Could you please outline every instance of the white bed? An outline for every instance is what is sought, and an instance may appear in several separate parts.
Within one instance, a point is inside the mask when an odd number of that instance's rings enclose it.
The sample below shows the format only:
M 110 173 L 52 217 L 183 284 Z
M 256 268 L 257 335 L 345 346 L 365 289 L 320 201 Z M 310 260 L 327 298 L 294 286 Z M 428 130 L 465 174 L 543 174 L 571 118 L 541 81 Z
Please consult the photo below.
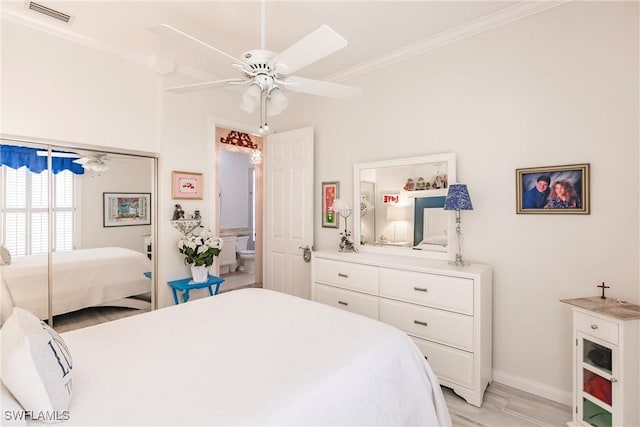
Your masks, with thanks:
M 124 303 L 122 299 L 150 292 L 151 282 L 143 273 L 151 271 L 151 264 L 144 254 L 129 249 L 117 247 L 105 247 L 52 253 L 53 275 L 53 316 L 97 305 L 124 305 L 142 308 L 146 303 L 139 300 Z M 14 305 L 25 309 L 42 319 L 48 318 L 48 304 L 47 300 L 48 286 L 48 254 L 13 257 L 11 264 L 1 266 L 3 279 Z
M 416 425 L 427 426 L 452 424 L 436 377 L 415 344 L 401 331 L 383 323 L 317 303 L 269 290 L 245 289 L 222 294 L 107 323 L 62 334 L 73 359 L 73 392 L 69 411 L 70 419 L 57 425 Z

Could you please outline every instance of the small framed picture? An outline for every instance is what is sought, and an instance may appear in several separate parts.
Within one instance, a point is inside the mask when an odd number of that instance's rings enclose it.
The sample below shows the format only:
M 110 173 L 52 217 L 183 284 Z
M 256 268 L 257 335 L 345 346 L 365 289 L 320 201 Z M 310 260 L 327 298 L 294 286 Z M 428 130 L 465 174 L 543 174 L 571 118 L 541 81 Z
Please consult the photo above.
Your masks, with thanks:
M 172 199 L 192 199 L 199 200 L 203 199 L 203 186 L 202 173 L 197 173 L 177 171 L 172 171 Z
M 575 164 L 571 165 L 516 169 L 516 213 L 521 214 L 590 214 L 589 164 Z
M 322 227 L 327 228 L 339 228 L 339 221 L 338 216 L 334 209 L 333 204 L 334 200 L 339 197 L 339 182 L 335 181 L 331 182 L 322 182 Z
M 140 225 L 151 225 L 151 220 L 150 212 L 151 204 L 151 193 L 121 193 L 103 192 L 103 227 L 133 226 Z

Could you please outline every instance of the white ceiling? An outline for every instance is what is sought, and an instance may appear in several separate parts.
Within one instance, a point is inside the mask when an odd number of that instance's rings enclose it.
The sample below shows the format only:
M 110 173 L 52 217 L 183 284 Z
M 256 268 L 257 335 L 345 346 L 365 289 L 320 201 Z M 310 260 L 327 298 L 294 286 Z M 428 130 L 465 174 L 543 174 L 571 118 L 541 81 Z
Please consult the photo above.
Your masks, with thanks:
M 278 1 L 266 0 L 266 49 L 280 52 L 322 24 L 327 24 L 348 40 L 347 47 L 297 72 L 296 76 L 343 81 L 350 70 L 380 61 L 384 58 L 402 59 L 398 52 L 406 52 L 408 46 L 428 46 L 429 40 L 438 40 L 441 44 L 518 18 L 550 7 L 557 2 L 462 1 Z M 3 17 L 52 32 L 153 66 L 155 58 L 174 60 L 185 70 L 190 69 L 192 78 L 202 71 L 221 78 L 238 77 L 238 72 L 231 67 L 153 32 L 149 28 L 163 24 L 169 24 L 235 57 L 240 57 L 246 51 L 260 47 L 261 2 L 257 1 L 238 0 L 230 1 L 78 1 L 41 0 L 37 2 L 72 16 L 72 23 L 66 24 L 27 9 L 24 1 L 2 0 L 0 11 Z

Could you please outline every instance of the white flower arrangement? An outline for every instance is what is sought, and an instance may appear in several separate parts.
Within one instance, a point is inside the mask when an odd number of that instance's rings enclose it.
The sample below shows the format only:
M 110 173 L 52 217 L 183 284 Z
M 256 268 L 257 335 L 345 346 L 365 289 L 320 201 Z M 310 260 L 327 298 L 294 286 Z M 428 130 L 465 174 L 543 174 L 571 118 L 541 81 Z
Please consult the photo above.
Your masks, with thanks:
M 186 265 L 203 266 L 212 266 L 215 257 L 219 255 L 223 245 L 223 240 L 218 237 L 214 237 L 210 231 L 202 227 L 198 227 L 188 234 L 182 237 L 178 242 L 178 248 L 180 253 L 185 255 L 184 261 Z

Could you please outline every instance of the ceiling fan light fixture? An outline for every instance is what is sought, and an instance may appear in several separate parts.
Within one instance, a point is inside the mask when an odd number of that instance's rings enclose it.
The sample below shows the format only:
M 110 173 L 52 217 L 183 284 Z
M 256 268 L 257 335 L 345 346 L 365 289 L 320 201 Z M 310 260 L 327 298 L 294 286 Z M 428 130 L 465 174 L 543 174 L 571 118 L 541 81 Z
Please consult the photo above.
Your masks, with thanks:
M 274 87 L 270 90 L 268 99 L 269 103 L 269 116 L 275 116 L 281 114 L 288 107 L 289 103 L 288 99 L 278 87 Z
M 245 91 L 243 94 L 241 108 L 249 113 L 253 113 L 261 99 L 262 90 L 261 86 L 257 83 L 252 83 Z

